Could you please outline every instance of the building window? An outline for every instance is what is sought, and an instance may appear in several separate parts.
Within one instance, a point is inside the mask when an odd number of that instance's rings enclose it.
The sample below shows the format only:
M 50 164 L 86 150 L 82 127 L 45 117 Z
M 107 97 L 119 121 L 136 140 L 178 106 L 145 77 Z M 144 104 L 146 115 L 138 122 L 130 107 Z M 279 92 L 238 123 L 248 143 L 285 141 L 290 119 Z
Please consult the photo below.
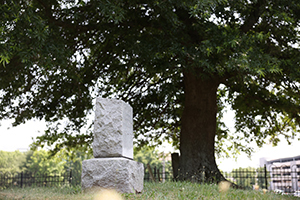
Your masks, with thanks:
M 281 177 L 281 174 L 273 174 L 273 177 Z
M 280 170 L 280 167 L 272 167 L 272 170 Z

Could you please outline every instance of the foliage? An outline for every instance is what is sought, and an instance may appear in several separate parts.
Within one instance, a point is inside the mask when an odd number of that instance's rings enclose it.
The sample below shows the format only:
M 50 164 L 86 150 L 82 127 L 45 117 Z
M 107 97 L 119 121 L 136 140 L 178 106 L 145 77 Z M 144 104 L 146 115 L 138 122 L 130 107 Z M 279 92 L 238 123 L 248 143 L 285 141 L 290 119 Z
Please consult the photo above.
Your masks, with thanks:
M 241 145 L 241 141 L 254 142 L 259 146 L 269 141 L 276 145 L 281 134 L 289 141 L 297 136 L 300 121 L 299 92 L 300 87 L 299 46 L 300 3 L 296 0 L 272 0 L 268 1 L 246 0 L 232 0 L 150 1 L 143 3 L 137 0 L 106 1 L 98 0 L 88 1 L 30 0 L 12 0 L 0 5 L 0 61 L 2 65 L 0 69 L 0 119 L 15 118 L 15 126 L 33 118 L 44 119 L 49 122 L 48 130 L 36 140 L 35 146 L 55 145 L 54 153 L 63 148 L 69 149 L 76 148 L 89 149 L 92 140 L 91 123 L 87 120 L 96 96 L 120 98 L 133 106 L 135 138 L 140 146 L 153 141 L 160 144 L 163 139 L 171 139 L 174 145 L 179 145 L 183 158 L 187 160 L 181 164 L 199 161 L 196 165 L 204 165 L 200 158 L 206 160 L 213 157 L 208 154 L 214 151 L 213 145 L 216 138 L 216 152 L 220 154 L 225 149 L 220 149 L 227 139 L 232 142 L 228 150 L 245 151 L 250 154 L 251 148 Z M 225 103 L 231 105 L 234 110 L 237 134 L 230 135 L 221 118 Z M 196 148 L 200 142 L 211 145 L 209 152 Z M 204 137 L 213 136 L 210 141 L 192 138 L 200 135 Z M 214 158 L 207 162 L 206 167 L 215 166 Z M 197 123 L 189 124 L 194 117 L 193 113 L 197 114 Z M 194 127 L 193 131 L 184 128 Z
M 14 173 L 24 172 L 44 174 L 53 175 L 57 174 L 62 174 L 68 171 L 72 171 L 72 183 L 75 185 L 80 185 L 81 181 L 82 161 L 88 159 L 92 158 L 91 154 L 80 152 L 75 150 L 72 152 L 68 152 L 63 149 L 54 156 L 50 151 L 42 150 L 30 151 L 22 153 L 18 151 L 12 152 L 0 151 L 0 173 L 5 173 L 9 172 L 13 174 Z
M 26 155 L 27 154 L 19 151 L 10 152 L 4 151 L 0 151 L 0 173 L 6 173 L 8 172 L 14 174 L 12 173 L 17 173 L 22 171 L 23 169 L 22 165 L 25 160 Z
M 169 155 L 168 154 L 162 155 L 164 154 L 160 153 L 159 152 L 155 147 L 149 146 L 144 146 L 144 147 L 140 149 L 141 148 L 134 147 L 134 160 L 136 161 L 144 164 L 145 169 L 146 173 L 148 171 L 147 167 L 148 163 L 153 171 L 156 168 L 160 170 L 160 173 L 162 173 L 163 163 L 164 156 L 165 158 Z M 172 172 L 171 167 L 171 162 L 170 160 L 165 160 L 165 168 L 165 172 Z
M 65 162 L 66 160 L 65 166 L 65 170 L 70 171 L 71 169 L 72 173 L 72 184 L 75 185 L 80 185 L 81 183 L 82 165 L 82 161 L 85 160 L 93 158 L 93 155 L 88 153 L 84 153 L 75 150 L 71 152 L 63 151 L 63 153 L 65 156 Z
M 26 158 L 26 162 L 24 163 L 24 167 L 26 168 L 25 172 L 35 173 L 42 174 L 47 174 L 51 175 L 60 174 L 64 173 L 65 171 L 66 162 L 64 154 L 62 153 L 61 152 L 50 158 L 50 152 L 45 150 L 39 150 L 37 151 L 29 152 Z

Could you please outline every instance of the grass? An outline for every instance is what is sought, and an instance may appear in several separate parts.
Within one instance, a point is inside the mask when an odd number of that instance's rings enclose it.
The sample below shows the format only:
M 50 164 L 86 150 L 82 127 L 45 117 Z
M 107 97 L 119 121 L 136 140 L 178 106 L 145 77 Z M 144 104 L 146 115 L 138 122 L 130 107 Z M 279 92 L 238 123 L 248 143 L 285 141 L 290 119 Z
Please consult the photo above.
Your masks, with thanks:
M 201 185 L 193 183 L 172 182 L 160 183 L 145 183 L 144 185 L 144 191 L 140 194 L 122 194 L 123 198 L 127 200 L 142 200 L 146 199 L 157 200 L 165 199 L 174 200 L 178 199 L 182 200 L 210 199 L 243 200 L 249 199 L 250 200 L 281 200 L 279 199 L 295 200 L 300 199 L 292 196 L 275 194 L 272 192 L 268 192 L 264 195 L 262 191 L 242 190 L 229 189 L 227 192 L 219 192 L 219 187 L 216 185 Z M 95 199 L 96 192 L 85 193 L 78 187 L 64 187 L 55 187 L 49 188 L 45 187 L 37 188 L 15 188 L 0 190 L 0 200 L 17 200 L 21 199 L 28 200 L 66 200 L 70 199 L 75 200 Z

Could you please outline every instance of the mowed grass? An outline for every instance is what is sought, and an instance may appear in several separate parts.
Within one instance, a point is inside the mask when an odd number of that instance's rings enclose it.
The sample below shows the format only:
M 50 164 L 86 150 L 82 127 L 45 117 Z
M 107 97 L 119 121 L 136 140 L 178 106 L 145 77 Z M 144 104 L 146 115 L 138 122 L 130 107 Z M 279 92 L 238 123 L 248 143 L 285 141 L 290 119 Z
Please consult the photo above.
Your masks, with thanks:
M 146 183 L 144 185 L 144 191 L 140 194 L 122 194 L 123 199 L 134 200 L 150 199 L 156 200 L 165 199 L 174 200 L 178 199 L 182 200 L 211 199 L 234 199 L 247 200 L 245 199 L 254 200 L 263 200 L 268 199 L 272 200 L 287 199 L 300 199 L 292 196 L 275 194 L 272 192 L 263 193 L 263 191 L 242 190 L 230 189 L 225 192 L 219 192 L 219 187 L 216 185 L 207 185 L 201 184 L 176 182 L 156 183 Z M 36 200 L 62 200 L 69 199 L 73 200 L 86 199 L 97 199 L 97 191 L 91 192 L 85 192 L 81 191 L 80 187 L 69 187 L 54 187 L 50 188 L 44 187 L 38 188 L 16 188 L 0 190 L 0 199 L 8 200 L 12 199 L 17 200 L 21 199 Z

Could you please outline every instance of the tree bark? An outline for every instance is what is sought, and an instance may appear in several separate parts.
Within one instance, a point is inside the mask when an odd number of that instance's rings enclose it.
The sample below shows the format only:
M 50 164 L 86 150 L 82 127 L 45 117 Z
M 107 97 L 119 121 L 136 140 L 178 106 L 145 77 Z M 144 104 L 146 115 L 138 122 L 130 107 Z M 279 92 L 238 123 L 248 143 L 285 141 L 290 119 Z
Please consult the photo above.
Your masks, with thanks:
M 184 109 L 182 117 L 182 124 L 180 138 L 180 152 L 181 154 L 180 159 L 179 180 L 186 180 L 198 182 L 218 182 L 225 179 L 217 167 L 215 159 L 215 146 L 216 125 L 217 103 L 217 89 L 221 81 L 215 78 L 201 77 L 199 71 L 195 70 L 192 70 L 184 72 L 185 102 L 184 103 Z

